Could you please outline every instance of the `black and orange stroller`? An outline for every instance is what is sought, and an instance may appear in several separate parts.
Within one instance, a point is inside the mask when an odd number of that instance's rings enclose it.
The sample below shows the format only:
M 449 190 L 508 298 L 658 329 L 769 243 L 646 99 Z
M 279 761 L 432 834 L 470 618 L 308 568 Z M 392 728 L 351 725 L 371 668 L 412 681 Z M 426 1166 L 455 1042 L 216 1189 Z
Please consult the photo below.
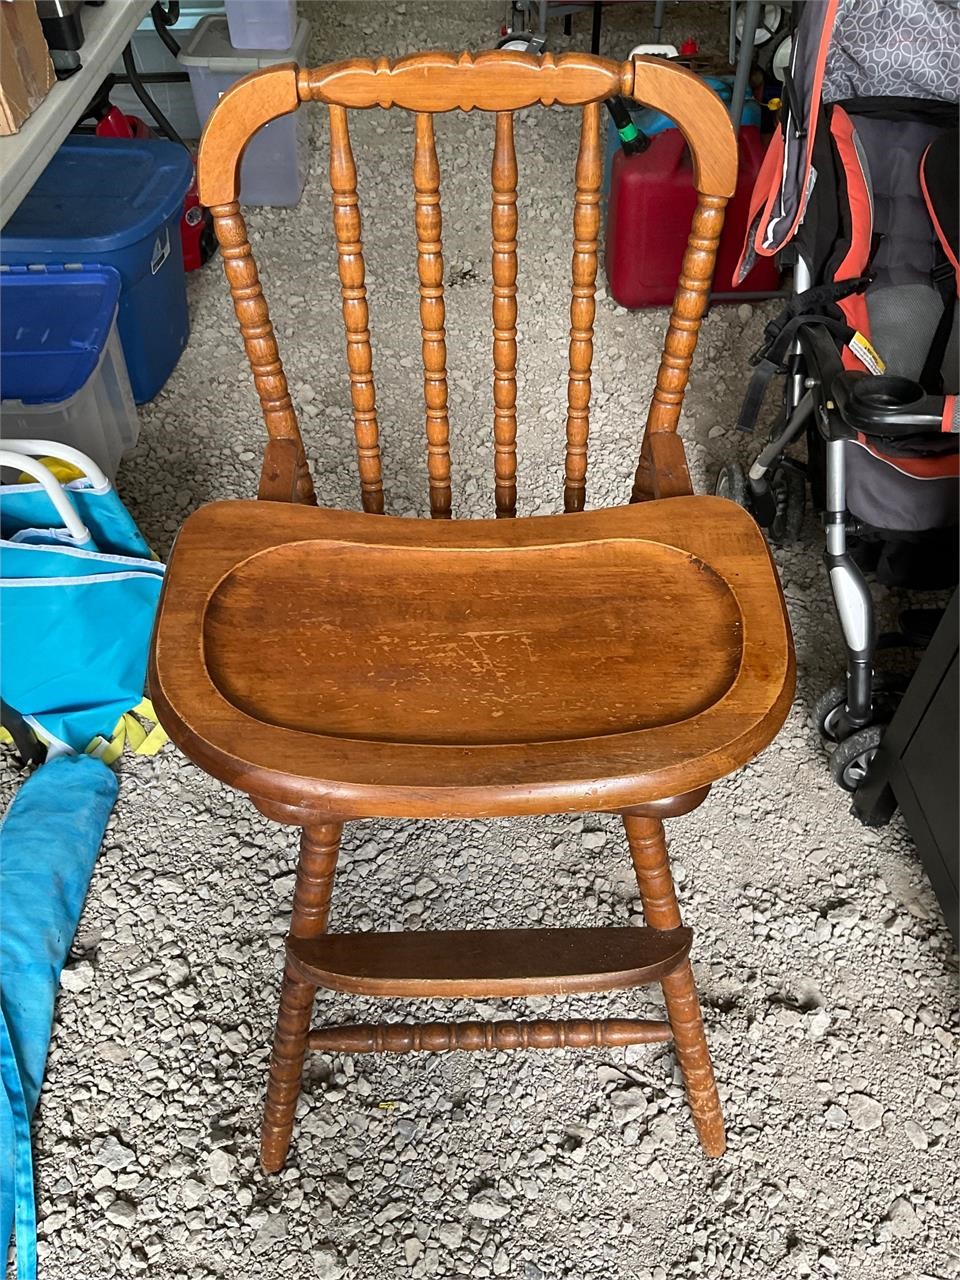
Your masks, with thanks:
M 741 271 L 744 275 L 757 255 L 775 255 L 794 270 L 794 293 L 784 311 L 766 327 L 738 425 L 753 431 L 770 379 L 785 375 L 783 410 L 749 473 L 732 462 L 722 468 L 716 491 L 749 507 L 776 542 L 799 534 L 808 484 L 826 531 L 825 559 L 847 654 L 846 681 L 821 697 L 814 712 L 822 736 L 837 744 L 832 756 L 833 777 L 848 790 L 856 790 L 876 750 L 889 708 L 873 668 L 878 641 L 873 600 L 863 567 L 886 583 L 918 588 L 950 585 L 957 578 L 958 436 L 958 101 L 960 97 L 960 7 L 944 0 L 807 0 L 794 6 L 796 22 L 779 123 L 756 186 Z M 806 442 L 806 459 L 795 458 L 790 446 Z

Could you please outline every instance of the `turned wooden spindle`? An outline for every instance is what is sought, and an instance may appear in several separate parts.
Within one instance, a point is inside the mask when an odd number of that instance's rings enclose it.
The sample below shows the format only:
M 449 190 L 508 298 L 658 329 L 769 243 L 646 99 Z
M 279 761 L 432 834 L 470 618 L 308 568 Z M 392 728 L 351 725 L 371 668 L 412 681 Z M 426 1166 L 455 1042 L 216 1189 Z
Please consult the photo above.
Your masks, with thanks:
M 576 168 L 576 189 L 574 209 L 574 247 L 572 265 L 572 286 L 565 471 L 564 508 L 566 512 L 584 510 L 585 498 L 595 303 L 603 153 L 601 147 L 601 104 L 594 102 L 583 107 L 579 150 Z
M 258 495 L 263 499 L 315 503 L 315 498 L 296 414 L 294 410 L 275 335 L 239 204 L 234 201 L 210 209 L 226 275 L 269 438 Z
M 637 468 L 632 499 L 681 495 L 691 491 L 682 444 L 652 439 L 675 432 L 699 325 L 706 304 L 725 203 L 735 188 L 737 149 L 724 105 L 684 68 L 642 56 L 621 64 L 574 53 L 535 58 L 523 53 L 487 52 L 477 54 L 432 53 L 402 58 L 354 59 L 310 70 L 283 63 L 233 85 L 209 121 L 200 145 L 198 171 L 203 201 L 228 220 L 237 213 L 240 159 L 247 141 L 258 128 L 311 98 L 328 104 L 331 121 L 331 165 L 340 272 L 363 503 L 367 511 L 383 511 L 383 494 L 354 161 L 347 132 L 346 107 L 400 106 L 421 114 L 479 107 L 498 115 L 494 183 L 495 439 L 498 515 L 512 514 L 515 501 L 515 228 L 515 163 L 510 112 L 530 104 L 578 103 L 584 108 L 578 160 L 565 478 L 565 510 L 583 509 L 585 493 L 601 159 L 600 101 L 618 92 L 672 116 L 689 143 L 699 200 Z M 281 366 L 266 342 L 253 355 L 265 418 L 274 422 L 261 476 L 260 496 L 312 501 L 312 489 Z M 432 515 L 446 515 L 448 455 L 441 299 L 421 296 L 425 348 L 425 384 Z M 420 241 L 438 248 L 420 255 L 421 290 L 442 266 L 438 239 L 429 231 Z M 428 227 L 431 215 L 431 139 L 418 213 Z M 242 222 L 217 229 L 226 250 L 244 247 Z M 254 336 L 272 338 L 264 306 L 262 317 L 248 320 Z M 420 121 L 421 143 L 428 126 Z M 241 240 L 231 242 L 238 225 Z
M 537 1021 L 523 1022 L 508 1020 L 483 1022 L 351 1025 L 329 1027 L 309 1032 L 308 1047 L 313 1050 L 349 1053 L 386 1052 L 499 1051 L 517 1049 L 596 1048 L 619 1047 L 632 1044 L 665 1042 L 671 1040 L 672 1032 L 669 1023 L 653 1020 L 610 1019 L 606 1020 Z
M 299 864 L 296 879 L 289 934 L 298 937 L 314 937 L 325 932 L 338 856 L 342 829 L 340 824 L 328 823 L 305 829 L 301 835 Z
M 419 112 L 416 116 L 413 172 L 415 191 L 415 219 L 426 415 L 427 456 L 431 517 L 451 518 L 451 498 L 447 375 L 446 370 L 445 315 L 442 245 L 442 223 L 439 164 L 436 150 L 432 114 Z
M 642 449 L 633 489 L 632 502 L 672 494 L 660 492 L 656 468 L 651 461 L 652 444 L 649 438 L 656 433 L 676 432 L 703 315 L 707 308 L 727 199 L 721 196 L 699 194 L 657 376 L 656 385 L 647 417 Z
M 690 961 L 686 958 L 678 967 L 660 979 L 674 1040 L 677 1058 L 684 1080 L 695 1125 L 705 1152 L 713 1157 L 723 1154 L 726 1144 L 723 1119 Z M 659 818 L 624 814 L 624 822 L 647 926 L 666 931 L 680 927 L 682 922 L 668 859 L 663 823 Z
M 346 110 L 332 103 L 329 107 L 330 129 L 330 180 L 333 193 L 333 220 L 337 246 L 343 317 L 345 330 L 362 504 L 365 511 L 380 514 L 384 509 L 384 500 L 366 292 L 356 168 L 349 137 Z
M 517 188 L 518 174 L 512 112 L 502 111 L 496 114 L 495 143 L 492 167 L 493 204 L 491 221 L 492 237 L 495 478 L 495 504 L 497 517 L 513 517 L 516 513 L 516 469 L 517 259 Z
M 261 1137 L 261 1163 L 266 1172 L 275 1172 L 283 1166 L 289 1146 L 299 1092 L 316 987 L 306 981 L 286 962 L 281 989 L 280 1004 L 271 1058 Z M 315 937 L 325 931 L 339 850 L 342 824 L 328 823 L 302 830 L 290 929 L 291 936 Z

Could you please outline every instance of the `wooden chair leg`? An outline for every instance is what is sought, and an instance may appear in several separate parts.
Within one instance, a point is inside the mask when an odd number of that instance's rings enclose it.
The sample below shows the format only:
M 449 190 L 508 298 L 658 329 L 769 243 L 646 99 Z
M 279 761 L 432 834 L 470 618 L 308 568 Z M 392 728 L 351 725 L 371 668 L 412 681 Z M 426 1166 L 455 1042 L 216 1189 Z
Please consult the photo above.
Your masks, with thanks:
M 285 1162 L 291 1139 L 296 1107 L 301 1087 L 303 1066 L 316 988 L 293 976 L 288 964 L 284 971 L 261 1133 L 261 1165 L 266 1173 L 277 1173 Z
M 704 1151 L 710 1156 L 722 1156 L 726 1146 L 723 1119 L 690 962 L 686 959 L 678 968 L 661 979 L 667 1011 L 695 1125 Z M 659 818 L 634 815 L 623 815 L 647 925 L 657 929 L 672 930 L 682 923 L 667 855 L 663 824 Z
M 277 1172 L 283 1165 L 290 1145 L 316 988 L 294 972 L 288 961 L 284 973 L 261 1134 L 261 1165 L 267 1173 Z M 290 932 L 290 936 L 315 937 L 325 931 L 343 824 L 327 823 L 302 831 Z

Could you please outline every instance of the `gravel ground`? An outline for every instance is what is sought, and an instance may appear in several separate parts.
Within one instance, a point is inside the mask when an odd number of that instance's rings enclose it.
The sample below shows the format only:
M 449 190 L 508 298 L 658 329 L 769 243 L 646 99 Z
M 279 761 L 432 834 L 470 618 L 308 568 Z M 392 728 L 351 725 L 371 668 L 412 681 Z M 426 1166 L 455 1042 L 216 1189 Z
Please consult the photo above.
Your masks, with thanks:
M 807 709 L 842 666 L 814 523 L 800 546 L 776 555 L 798 640 L 798 700 L 777 742 L 691 816 L 672 823 L 675 867 L 729 1130 L 729 1153 L 711 1164 L 700 1155 L 669 1048 L 515 1056 L 311 1057 L 290 1162 L 278 1178 L 258 1172 L 257 1134 L 293 876 L 296 833 L 276 827 L 169 747 L 155 760 L 123 759 L 120 791 L 64 982 L 37 1123 L 41 1280 L 254 1278 L 505 1277 L 521 1280 L 711 1277 L 862 1277 L 878 1280 L 946 1280 L 960 1275 L 955 957 L 942 918 L 899 819 L 879 833 L 862 829 L 833 785 Z M 637 920 L 638 904 L 622 829 L 614 817 L 480 823 L 369 822 L 348 828 L 331 923 L 337 929 Z M 120 472 L 121 492 L 161 554 L 183 518 L 202 501 L 254 493 L 262 428 L 218 263 L 190 280 L 194 337 L 163 394 L 143 410 L 141 444 Z M 573 112 L 519 112 L 521 361 L 519 380 L 520 513 L 559 510 L 573 162 L 577 143 Z M 311 180 L 298 210 L 251 212 L 249 220 L 323 502 L 358 506 L 329 217 L 322 114 L 316 111 Z M 389 509 L 410 515 L 427 511 L 409 170 L 411 120 L 370 111 L 355 118 Z M 492 506 L 488 227 L 489 119 L 451 115 L 437 125 L 444 186 L 455 515 L 489 514 Z M 624 501 L 655 371 L 664 313 L 629 315 L 600 294 L 589 504 Z M 312 4 L 315 58 L 489 45 L 503 14 L 499 3 L 413 5 Z M 757 345 L 766 313 L 745 307 L 714 310 L 705 323 L 683 426 L 695 479 L 702 487 L 720 460 L 749 448 L 731 430 L 748 355 Z M 617 54 L 647 35 L 648 7 L 617 6 L 606 23 L 605 44 Z M 721 28 L 721 6 L 685 5 L 668 13 L 675 34 Z M 318 1002 L 319 1015 L 346 1021 L 372 1013 L 372 1003 L 340 997 Z M 597 1010 L 596 1002 L 529 1000 L 521 1012 L 555 1016 Z M 656 1010 L 653 992 L 614 998 L 615 1011 Z M 501 1016 L 506 1007 L 460 1002 L 450 1014 Z M 5 757 L 7 795 L 17 775 Z

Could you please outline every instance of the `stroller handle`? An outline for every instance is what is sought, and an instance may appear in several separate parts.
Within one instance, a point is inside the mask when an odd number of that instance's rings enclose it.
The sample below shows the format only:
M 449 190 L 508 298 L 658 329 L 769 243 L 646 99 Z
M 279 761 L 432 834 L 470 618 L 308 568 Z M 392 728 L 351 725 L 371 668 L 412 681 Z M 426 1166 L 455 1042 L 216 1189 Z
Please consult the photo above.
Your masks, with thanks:
M 68 532 L 76 541 L 83 542 L 89 540 L 90 534 L 62 487 L 53 474 L 45 465 L 35 458 L 22 454 L 12 448 L 5 448 L 0 451 L 0 467 L 8 467 L 20 470 L 32 476 L 44 489 Z

